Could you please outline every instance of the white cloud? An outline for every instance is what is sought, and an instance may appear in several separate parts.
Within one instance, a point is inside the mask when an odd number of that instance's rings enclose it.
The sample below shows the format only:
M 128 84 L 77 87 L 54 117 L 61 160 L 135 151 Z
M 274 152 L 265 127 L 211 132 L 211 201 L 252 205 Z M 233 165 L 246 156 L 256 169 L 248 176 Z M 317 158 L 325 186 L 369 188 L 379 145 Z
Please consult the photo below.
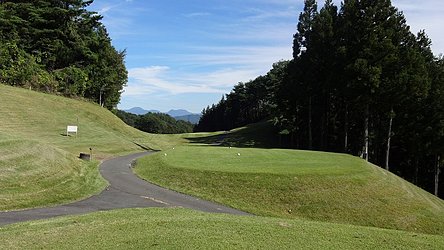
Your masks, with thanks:
M 133 6 L 135 2 L 132 0 L 111 0 L 107 1 L 95 1 L 91 8 L 91 9 L 104 17 L 102 21 L 105 25 L 113 40 L 129 35 L 133 35 L 137 33 L 131 27 L 137 26 L 135 21 L 139 15 L 145 14 L 143 13 L 150 10 L 146 9 L 138 9 Z
M 235 65 L 239 67 L 258 68 L 262 71 L 264 67 L 269 69 L 272 63 L 284 59 L 291 59 L 292 55 L 291 49 L 291 45 L 290 45 L 276 46 L 207 46 L 195 47 L 194 50 L 197 50 L 196 54 L 184 55 L 183 58 L 179 58 L 177 59 L 204 65 Z
M 97 11 L 100 15 L 104 15 L 105 14 L 113 8 L 113 6 L 103 6 L 102 8 Z
M 262 9 L 252 8 L 248 10 L 249 14 L 245 19 L 244 17 L 244 21 L 259 21 L 267 19 L 274 19 L 274 20 L 282 18 L 293 18 L 298 16 L 300 12 L 300 11 L 292 7 L 288 7 L 285 9 L 268 10 Z
M 231 90 L 232 86 L 236 84 L 240 81 L 248 81 L 255 78 L 259 75 L 257 69 L 247 68 L 226 68 L 214 71 L 205 73 L 194 74 L 188 73 L 181 77 L 187 82 L 191 82 L 197 84 L 201 86 L 206 86 L 209 88 L 223 89 L 221 93 L 227 93 Z
M 185 93 L 228 93 L 234 85 L 241 81 L 246 82 L 266 73 L 271 69 L 272 63 L 276 62 L 282 59 L 289 59 L 291 56 L 291 50 L 290 46 L 274 47 L 260 46 L 256 47 L 228 46 L 206 47 L 194 47 L 190 49 L 197 53 L 171 56 L 175 60 L 171 60 L 171 63 L 179 66 L 153 66 L 141 67 L 129 69 L 129 82 L 123 95 L 130 96 L 157 93 L 182 94 Z
M 190 18 L 196 17 L 209 16 L 212 14 L 208 12 L 196 12 L 192 13 L 184 14 L 185 17 Z
M 149 67 L 129 69 L 129 81 L 127 86 L 123 95 L 127 96 L 134 95 L 141 95 L 149 93 L 165 93 L 173 94 L 196 93 L 226 93 L 224 89 L 216 88 L 220 85 L 213 85 L 205 84 L 205 75 L 200 78 L 187 76 L 186 74 L 172 71 L 169 67 L 165 66 L 149 66 Z

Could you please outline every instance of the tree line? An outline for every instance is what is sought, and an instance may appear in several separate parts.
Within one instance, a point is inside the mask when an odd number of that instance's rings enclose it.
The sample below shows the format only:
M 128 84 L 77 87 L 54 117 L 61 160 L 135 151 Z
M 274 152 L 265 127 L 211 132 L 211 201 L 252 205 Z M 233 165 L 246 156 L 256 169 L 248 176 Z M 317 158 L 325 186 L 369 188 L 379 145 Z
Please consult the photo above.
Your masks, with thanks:
M 269 117 L 275 106 L 275 97 L 276 87 L 283 81 L 289 61 L 281 61 L 274 64 L 272 69 L 264 76 L 260 76 L 246 83 L 241 82 L 234 86 L 233 90 L 228 94 L 222 97 L 219 103 L 209 106 L 202 111 L 202 115 L 199 122 L 195 127 L 195 131 L 214 131 L 229 130 L 233 128 L 240 127 Z
M 116 110 L 115 113 L 119 118 L 127 124 L 142 131 L 150 133 L 161 134 L 170 134 L 189 133 L 193 132 L 194 125 L 189 122 L 181 120 L 177 120 L 169 115 L 161 113 L 149 113 L 142 115 L 138 115 L 130 113 L 120 110 Z
M 73 97 L 82 97 L 93 101 L 111 110 L 119 103 L 122 90 L 127 82 L 127 71 L 124 64 L 125 51 L 118 51 L 112 46 L 110 38 L 105 27 L 101 22 L 102 16 L 86 9 L 94 0 L 0 0 L 0 83 Z
M 304 9 L 300 16 L 293 42 L 293 60 L 274 64 L 270 72 L 247 83 L 240 83 L 218 103 L 203 110 L 203 115 L 196 129 L 200 131 L 226 130 L 265 118 L 272 119 L 275 125 L 288 139 L 290 147 L 296 148 L 350 153 L 377 164 L 438 195 L 442 157 L 444 150 L 444 59 L 433 54 L 430 47 L 431 41 L 423 30 L 416 34 L 411 32 L 403 13 L 393 6 L 390 0 L 367 1 L 363 0 L 344 0 L 339 8 L 330 0 L 326 1 L 319 10 L 316 0 L 305 0 Z

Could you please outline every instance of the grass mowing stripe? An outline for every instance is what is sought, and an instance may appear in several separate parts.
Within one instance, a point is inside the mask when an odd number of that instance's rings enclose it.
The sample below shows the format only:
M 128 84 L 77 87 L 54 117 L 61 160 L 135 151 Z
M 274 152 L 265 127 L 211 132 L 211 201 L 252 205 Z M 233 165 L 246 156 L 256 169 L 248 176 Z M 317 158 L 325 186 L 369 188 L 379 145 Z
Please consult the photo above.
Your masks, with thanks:
M 444 237 L 440 236 L 374 228 L 297 220 L 259 217 L 245 217 L 220 214 L 211 214 L 182 209 L 156 209 L 128 209 L 94 213 L 80 216 L 72 216 L 12 225 L 0 228 L 0 248 L 11 249 L 21 249 L 26 248 L 39 249 L 43 248 L 48 249 L 142 249 L 150 248 L 173 249 L 442 249 L 444 245 Z
M 86 163 L 78 159 L 71 159 L 67 157 L 68 153 L 48 145 L 39 143 L 34 141 L 18 140 L 9 140 L 8 146 L 9 152 L 6 158 L 0 162 L 0 179 L 1 177 L 0 207 L 4 210 L 16 209 L 41 206 L 77 199 L 99 191 L 107 184 L 101 179 L 97 170 L 97 162 L 93 163 Z

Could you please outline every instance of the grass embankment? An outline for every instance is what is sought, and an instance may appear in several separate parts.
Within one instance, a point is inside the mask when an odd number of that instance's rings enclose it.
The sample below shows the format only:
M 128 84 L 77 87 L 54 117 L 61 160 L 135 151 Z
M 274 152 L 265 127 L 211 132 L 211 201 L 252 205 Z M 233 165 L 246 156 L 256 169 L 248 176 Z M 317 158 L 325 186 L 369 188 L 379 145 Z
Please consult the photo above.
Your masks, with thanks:
M 73 216 L 41 221 L 30 222 L 8 226 L 0 229 L 0 247 L 7 249 L 70 249 L 74 248 L 79 249 L 143 249 L 150 248 L 173 249 L 442 249 L 444 245 L 444 237 L 440 236 L 356 226 L 287 219 L 256 217 L 244 217 L 221 214 L 211 214 L 182 209 L 126 209 L 107 212 L 102 212 L 79 216 Z
M 98 192 L 104 188 L 106 184 L 99 174 L 97 167 L 99 162 L 87 163 L 77 159 L 80 152 L 90 153 L 88 148 L 92 147 L 94 158 L 99 160 L 105 158 L 143 150 L 136 143 L 146 147 L 158 149 L 168 148 L 183 141 L 180 135 L 153 135 L 141 132 L 128 126 L 110 112 L 95 104 L 37 92 L 6 86 L 0 84 L 0 210 L 8 210 L 51 205 L 80 199 Z M 66 136 L 66 125 L 79 125 L 79 135 Z
M 444 235 L 444 201 L 439 199 L 394 175 L 385 171 L 358 158 L 347 155 L 321 152 L 275 149 L 236 148 L 203 146 L 183 146 L 146 157 L 138 161 L 135 172 L 144 178 L 163 186 L 218 202 L 259 215 L 287 218 L 300 218 L 328 222 L 360 225 Z

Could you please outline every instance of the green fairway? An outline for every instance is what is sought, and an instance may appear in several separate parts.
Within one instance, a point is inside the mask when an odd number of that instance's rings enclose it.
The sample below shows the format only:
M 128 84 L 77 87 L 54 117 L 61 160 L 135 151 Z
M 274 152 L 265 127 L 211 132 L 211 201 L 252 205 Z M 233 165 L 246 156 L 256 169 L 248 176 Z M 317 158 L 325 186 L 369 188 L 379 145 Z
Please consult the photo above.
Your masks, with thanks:
M 172 166 L 185 166 L 183 168 L 206 171 L 213 171 L 243 173 L 295 174 L 301 174 L 314 175 L 318 174 L 325 175 L 350 174 L 358 174 L 367 170 L 364 167 L 367 163 L 358 158 L 343 154 L 309 151 L 301 151 L 277 149 L 273 149 L 265 150 L 248 148 L 211 147 L 205 146 L 188 146 L 184 147 L 179 147 L 174 150 L 169 150 L 168 157 L 165 158 L 168 164 Z
M 342 154 L 278 149 L 235 148 L 204 146 L 182 146 L 140 159 L 134 171 L 142 177 L 163 186 L 218 202 L 259 215 L 289 218 L 304 218 L 313 220 L 397 229 L 444 235 L 444 201 L 389 173 L 356 157 Z
M 109 111 L 95 104 L 87 102 L 6 86 L 0 84 L 0 210 L 8 210 L 51 205 L 73 201 L 89 196 L 102 190 L 107 183 L 99 176 L 97 167 L 99 160 L 115 156 L 143 150 L 138 144 L 145 148 L 164 149 L 183 142 L 182 135 L 154 135 L 141 132 L 126 125 Z M 91 163 L 78 160 L 79 152 L 89 153 L 89 147 L 93 148 L 93 156 L 97 161 Z M 79 131 L 78 135 L 66 136 L 66 125 L 78 125 Z
M 47 220 L 23 223 L 0 228 L 0 248 L 5 249 L 143 249 L 151 248 L 172 249 L 348 249 L 442 249 L 444 245 L 444 237 L 391 230 L 297 220 L 259 217 L 244 217 L 221 214 L 213 214 L 203 213 L 182 209 L 127 209 L 108 212 L 102 212 L 79 216 L 64 217 Z

